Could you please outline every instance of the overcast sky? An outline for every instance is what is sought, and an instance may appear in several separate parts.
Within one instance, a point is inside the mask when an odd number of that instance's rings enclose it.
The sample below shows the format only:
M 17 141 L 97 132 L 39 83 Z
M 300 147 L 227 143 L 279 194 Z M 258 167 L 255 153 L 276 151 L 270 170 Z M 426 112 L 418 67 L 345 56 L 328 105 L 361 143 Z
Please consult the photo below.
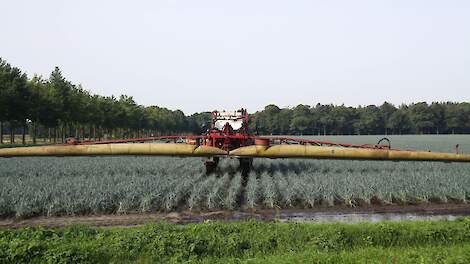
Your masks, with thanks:
M 272 0 L 258 1 L 189 0 L 185 1 L 93 1 L 89 0 L 71 1 L 0 0 L 2 21 L 0 28 L 0 56 L 31 75 L 35 73 L 48 77 L 54 66 L 59 66 L 66 77 L 74 83 L 81 83 L 87 90 L 103 95 L 131 94 L 139 104 L 156 105 L 182 110 L 188 114 L 198 111 L 246 107 L 251 113 L 273 102 L 282 107 L 303 104 L 330 103 L 352 105 L 380 104 L 385 100 L 396 104 L 420 101 L 470 101 L 470 1 L 391 0 L 387 1 L 276 1 Z

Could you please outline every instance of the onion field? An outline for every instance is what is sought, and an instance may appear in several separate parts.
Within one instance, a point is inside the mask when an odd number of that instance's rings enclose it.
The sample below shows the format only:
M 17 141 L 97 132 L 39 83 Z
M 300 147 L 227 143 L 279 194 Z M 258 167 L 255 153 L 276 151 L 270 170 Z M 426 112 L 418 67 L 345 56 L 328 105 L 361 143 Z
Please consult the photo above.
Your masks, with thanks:
M 75 157 L 65 158 L 37 157 L 0 159 L 0 217 L 26 217 L 40 215 L 48 216 L 140 212 L 165 212 L 185 210 L 241 210 L 265 208 L 314 208 L 320 206 L 358 206 L 382 204 L 411 204 L 433 202 L 450 202 L 465 203 L 470 200 L 470 164 L 451 163 L 366 161 L 255 159 L 253 168 L 247 178 L 242 177 L 238 169 L 238 159 L 222 159 L 215 174 L 206 176 L 201 158 L 142 157 Z

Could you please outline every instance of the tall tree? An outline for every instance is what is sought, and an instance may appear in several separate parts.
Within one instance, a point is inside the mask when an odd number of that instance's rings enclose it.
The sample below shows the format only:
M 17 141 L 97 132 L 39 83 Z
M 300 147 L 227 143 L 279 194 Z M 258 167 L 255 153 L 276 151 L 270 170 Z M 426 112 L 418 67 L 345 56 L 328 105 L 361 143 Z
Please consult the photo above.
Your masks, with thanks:
M 391 129 L 392 133 L 399 134 L 409 134 L 413 132 L 413 125 L 410 119 L 405 106 L 403 106 L 392 113 L 387 122 L 389 129 Z
M 279 114 L 281 110 L 279 107 L 273 104 L 270 104 L 265 107 L 263 112 L 264 122 L 267 131 L 270 131 L 270 134 L 279 134 L 280 130 L 279 123 Z
M 278 122 L 279 134 L 283 135 L 291 133 L 290 132 L 290 125 L 292 118 L 292 112 L 290 109 L 284 108 L 280 110 L 280 111 L 278 114 Z
M 408 107 L 408 111 L 410 118 L 414 125 L 418 134 L 429 133 L 431 132 L 432 128 L 434 128 L 436 124 L 435 125 L 435 120 L 434 116 L 426 102 L 419 102 L 421 103 L 416 103 L 411 105 Z
M 394 105 L 387 102 L 385 102 L 379 107 L 382 114 L 384 124 L 383 125 L 384 129 L 384 133 L 385 135 L 388 134 L 388 130 L 391 129 L 390 120 L 390 118 L 392 115 L 397 109 Z
M 36 138 L 37 128 L 40 123 L 44 124 L 48 124 L 48 119 L 50 113 L 48 113 L 48 108 L 50 104 L 47 99 L 48 96 L 47 83 L 42 77 L 35 75 L 28 83 L 31 95 L 30 108 L 30 114 L 29 118 L 32 122 L 32 135 L 33 143 L 36 143 Z
M 14 126 L 20 124 L 23 128 L 23 143 L 26 125 L 26 121 L 29 115 L 30 93 L 27 82 L 28 80 L 26 74 L 22 73 L 19 68 L 13 67 L 4 60 L 0 58 L 0 122 L 1 124 L 0 141 L 3 142 L 3 124 L 5 121 L 9 121 L 10 127 L 10 134 L 11 142 L 14 142 Z
M 322 105 L 318 103 L 315 107 L 314 113 L 315 111 L 315 116 L 318 123 L 318 127 L 322 134 L 325 135 L 331 130 L 334 123 L 333 119 L 331 117 L 331 113 L 334 106 L 330 104 L 331 105 Z
M 58 120 L 57 120 L 60 126 L 60 133 L 62 141 L 65 141 L 68 126 L 72 120 L 72 114 L 74 105 L 72 99 L 72 89 L 74 88 L 72 84 L 64 78 L 59 68 L 55 67 L 49 78 L 49 82 L 48 83 L 52 99 L 53 108 L 53 112 L 57 114 Z M 56 129 L 53 136 L 56 137 Z
M 204 112 L 200 113 L 194 113 L 194 114 L 190 116 L 191 130 L 192 131 L 197 134 L 205 133 L 210 127 L 211 119 L 212 117 L 211 112 Z
M 310 128 L 311 128 L 312 120 L 309 114 L 310 110 L 308 105 L 304 105 L 300 104 L 293 109 L 292 118 L 291 122 L 290 127 L 293 132 L 297 134 L 303 134 L 308 133 Z
M 359 113 L 359 128 L 361 132 L 361 134 L 381 134 L 384 130 L 384 124 L 383 117 L 380 111 L 380 110 L 381 109 L 374 105 L 369 105 L 369 106 L 362 108 L 362 109 Z
M 333 108 L 330 113 L 330 116 L 334 125 L 334 133 L 336 134 L 349 135 L 354 134 L 354 128 L 353 124 L 357 121 L 358 117 L 355 109 L 351 107 L 347 107 L 343 105 L 341 105 Z

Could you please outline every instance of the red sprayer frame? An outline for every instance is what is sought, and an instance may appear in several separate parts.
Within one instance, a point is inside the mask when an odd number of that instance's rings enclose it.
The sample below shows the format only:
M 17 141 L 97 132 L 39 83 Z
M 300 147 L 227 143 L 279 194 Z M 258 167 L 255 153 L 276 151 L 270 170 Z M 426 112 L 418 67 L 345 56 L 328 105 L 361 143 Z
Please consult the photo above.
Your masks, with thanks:
M 212 123 L 210 128 L 204 135 L 181 135 L 122 139 L 98 141 L 78 141 L 71 139 L 66 143 L 79 145 L 98 144 L 129 143 L 139 143 L 153 141 L 165 141 L 170 142 L 209 146 L 218 148 L 227 151 L 227 152 L 241 147 L 253 145 L 268 145 L 295 144 L 325 146 L 332 146 L 348 148 L 385 149 L 391 149 L 390 142 L 387 138 L 382 139 L 376 144 L 366 144 L 362 145 L 346 144 L 333 142 L 292 137 L 278 137 L 274 136 L 264 137 L 259 137 L 248 133 L 248 114 L 245 109 L 241 109 L 232 113 L 221 113 L 216 111 L 212 112 Z M 214 171 L 219 161 L 219 157 L 207 157 L 204 161 L 208 173 Z M 252 162 L 252 158 L 240 158 L 239 159 L 243 174 L 246 175 L 250 169 Z M 387 145 L 381 144 L 382 141 L 388 141 Z M 238 128 L 234 130 L 231 124 Z

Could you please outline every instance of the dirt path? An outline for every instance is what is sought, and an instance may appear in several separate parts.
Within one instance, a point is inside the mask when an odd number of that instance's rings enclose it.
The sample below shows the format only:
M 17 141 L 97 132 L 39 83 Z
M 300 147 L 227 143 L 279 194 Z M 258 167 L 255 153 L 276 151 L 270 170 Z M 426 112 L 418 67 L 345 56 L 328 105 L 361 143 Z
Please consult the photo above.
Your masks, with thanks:
M 95 226 L 132 226 L 158 222 L 163 220 L 177 224 L 183 224 L 201 222 L 208 220 L 216 220 L 233 221 L 251 219 L 255 219 L 269 221 L 276 219 L 283 221 L 287 221 L 306 220 L 303 222 L 321 222 L 336 221 L 344 218 L 346 223 L 352 218 L 357 220 L 357 216 L 361 216 L 359 220 L 363 219 L 367 220 L 369 216 L 375 216 L 375 219 L 383 220 L 386 219 L 394 219 L 393 216 L 401 216 L 395 219 L 423 219 L 421 217 L 448 216 L 456 217 L 461 216 L 470 216 L 470 204 L 424 204 L 422 205 L 392 205 L 382 206 L 360 207 L 353 208 L 349 207 L 322 207 L 311 209 L 254 210 L 236 211 L 192 212 L 188 211 L 167 213 L 138 213 L 106 215 L 65 216 L 57 217 L 37 217 L 26 219 L 18 219 L 12 218 L 0 219 L 0 229 L 5 228 L 17 228 L 30 226 L 57 227 L 80 224 Z M 317 221 L 323 219 L 327 221 Z

